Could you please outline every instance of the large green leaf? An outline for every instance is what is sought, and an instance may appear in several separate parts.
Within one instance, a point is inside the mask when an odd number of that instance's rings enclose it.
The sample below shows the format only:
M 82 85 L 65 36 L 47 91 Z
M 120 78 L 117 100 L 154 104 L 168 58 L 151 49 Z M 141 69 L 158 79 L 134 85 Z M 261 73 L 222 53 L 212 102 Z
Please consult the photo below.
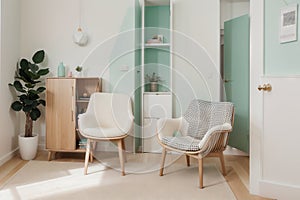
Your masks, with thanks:
M 22 59 L 20 62 L 20 65 L 23 70 L 27 70 L 28 69 L 28 65 L 29 63 L 26 59 Z
M 46 105 L 46 101 L 44 100 L 39 100 L 39 103 L 43 105 L 44 107 Z
M 41 51 L 37 51 L 33 56 L 32 59 L 35 64 L 39 64 L 39 63 L 43 62 L 45 54 L 44 50 L 39 50 Z
M 29 63 L 28 65 L 31 71 L 35 73 L 39 70 L 39 66 L 35 64 Z
M 31 80 L 36 80 L 40 78 L 40 76 L 36 73 L 32 72 L 28 70 L 24 72 L 29 76 Z
M 41 113 L 39 109 L 37 108 L 36 108 L 32 109 L 32 111 L 30 112 L 30 116 L 33 121 L 36 121 L 41 115 Z
M 41 97 L 37 94 L 29 93 L 29 99 L 34 100 L 36 100 L 40 98 Z
M 26 98 L 27 100 L 28 98 L 28 96 L 24 94 L 23 94 L 19 96 L 18 96 L 21 102 L 24 102 Z
M 26 71 L 22 69 L 19 69 L 19 73 L 20 77 L 18 77 L 24 81 L 24 82 L 34 84 L 35 82 L 31 79 L 29 75 L 27 75 Z
M 47 67 L 46 69 L 42 69 L 37 72 L 38 75 L 43 76 L 49 73 L 49 69 Z
M 32 104 L 32 107 L 35 108 L 39 105 L 38 101 L 36 100 L 34 100 Z
M 30 94 L 39 94 L 39 92 L 35 90 L 32 89 L 28 91 Z
M 15 111 L 20 111 L 21 110 L 23 106 L 21 102 L 17 101 L 16 101 L 11 104 L 11 108 Z
M 28 88 L 34 88 L 35 86 L 35 84 L 28 83 L 24 85 Z
M 26 92 L 23 88 L 23 86 L 20 81 L 14 81 L 14 84 L 13 85 L 17 91 L 22 92 Z
M 33 100 L 28 99 L 24 99 L 24 103 L 27 105 L 32 105 L 33 104 Z
M 33 108 L 33 106 L 31 105 L 27 105 L 23 107 L 23 111 L 26 113 L 26 112 L 30 112 Z
M 47 89 L 44 87 L 40 87 L 36 90 L 40 93 L 41 93 L 45 91 Z

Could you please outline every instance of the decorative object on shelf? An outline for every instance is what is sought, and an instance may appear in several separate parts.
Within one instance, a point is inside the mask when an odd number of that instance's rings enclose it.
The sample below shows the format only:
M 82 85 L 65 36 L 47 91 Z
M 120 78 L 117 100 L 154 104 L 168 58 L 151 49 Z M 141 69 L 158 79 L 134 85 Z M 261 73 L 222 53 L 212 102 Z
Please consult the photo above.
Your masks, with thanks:
M 63 63 L 64 62 L 60 62 L 60 64 L 58 66 L 58 73 L 57 71 L 58 77 L 65 77 L 65 67 Z
M 158 90 L 158 83 L 163 81 L 161 80 L 160 76 L 156 75 L 157 74 L 153 72 L 151 76 L 147 74 L 145 77 L 145 81 L 148 83 L 150 83 L 150 92 L 157 92 Z
M 24 58 L 21 61 L 17 63 L 17 68 L 15 74 L 15 79 L 14 83 L 8 84 L 15 89 L 18 94 L 18 100 L 13 102 L 11 105 L 12 109 L 17 112 L 22 110 L 25 114 L 26 119 L 25 126 L 25 131 L 24 135 L 20 134 L 19 138 L 19 142 L 20 152 L 22 159 L 27 160 L 33 159 L 36 155 L 38 144 L 38 135 L 33 133 L 33 121 L 35 121 L 41 116 L 41 112 L 39 109 L 39 105 L 45 106 L 46 102 L 39 96 L 47 89 L 39 84 L 43 81 L 41 81 L 41 77 L 46 75 L 50 72 L 48 68 L 40 69 L 39 65 L 44 61 L 45 55 L 44 50 L 39 50 L 33 55 L 32 59 L 33 63 Z
M 82 66 L 78 66 L 75 68 L 76 72 L 76 77 L 82 77 L 82 73 L 83 67 Z
M 80 46 L 85 46 L 88 42 L 88 37 L 86 33 L 82 30 L 81 24 L 82 12 L 81 7 L 82 9 L 82 0 L 79 0 L 79 4 L 78 2 L 79 8 L 79 25 L 77 29 L 73 34 L 73 39 L 74 43 L 75 43 Z
M 161 41 L 161 43 L 164 43 L 164 36 L 162 35 L 158 35 L 156 36 L 159 41 Z
M 163 43 L 163 35 L 154 35 L 152 38 L 152 39 L 147 40 L 146 44 L 159 44 Z
M 68 77 L 72 77 L 72 71 L 69 71 L 68 73 Z
M 83 97 L 86 98 L 88 97 L 88 95 L 85 91 L 85 93 L 83 93 Z

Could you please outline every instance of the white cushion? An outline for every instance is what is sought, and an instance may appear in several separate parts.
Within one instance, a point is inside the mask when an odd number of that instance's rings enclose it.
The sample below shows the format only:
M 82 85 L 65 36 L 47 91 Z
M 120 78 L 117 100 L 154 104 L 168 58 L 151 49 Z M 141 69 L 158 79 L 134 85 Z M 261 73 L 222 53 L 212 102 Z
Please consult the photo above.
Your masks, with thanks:
M 82 130 L 82 134 L 86 135 L 87 136 L 95 137 L 100 138 L 106 138 L 117 137 L 125 135 L 125 133 L 121 130 L 117 128 L 84 128 L 86 129 Z

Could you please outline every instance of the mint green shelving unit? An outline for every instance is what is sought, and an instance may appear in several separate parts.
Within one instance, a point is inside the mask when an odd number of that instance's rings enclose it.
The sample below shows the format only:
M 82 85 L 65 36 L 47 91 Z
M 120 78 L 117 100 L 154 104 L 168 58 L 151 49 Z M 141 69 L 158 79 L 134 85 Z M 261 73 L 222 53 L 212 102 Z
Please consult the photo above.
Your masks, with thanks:
M 170 5 L 163 5 L 167 2 L 162 1 L 160 5 L 147 5 L 147 0 L 146 3 L 144 15 L 144 51 L 144 76 L 148 75 L 152 75 L 154 73 L 159 76 L 162 80 L 158 86 L 158 92 L 166 92 L 170 91 L 171 86 L 170 67 L 170 60 L 171 56 L 170 54 L 171 42 L 170 26 L 171 22 L 170 17 Z M 154 35 L 162 35 L 163 39 L 162 43 L 158 44 L 147 44 L 147 40 L 151 39 Z M 145 82 L 144 89 L 145 92 L 150 92 L 149 84 Z
M 155 131 L 156 123 L 159 118 L 165 117 L 172 118 L 172 40 L 172 15 L 173 17 L 172 8 L 172 0 L 144 0 L 142 6 L 142 50 L 141 54 L 142 58 L 141 72 L 142 76 L 142 90 L 141 94 L 142 104 L 142 112 L 141 116 L 142 128 L 142 152 L 161 152 L 161 147 L 158 143 Z M 154 72 L 162 81 L 158 83 L 157 91 L 151 90 L 150 84 L 144 79 L 147 75 L 151 76 Z M 148 41 L 157 35 L 158 36 L 162 36 L 163 39 L 161 43 L 149 43 Z

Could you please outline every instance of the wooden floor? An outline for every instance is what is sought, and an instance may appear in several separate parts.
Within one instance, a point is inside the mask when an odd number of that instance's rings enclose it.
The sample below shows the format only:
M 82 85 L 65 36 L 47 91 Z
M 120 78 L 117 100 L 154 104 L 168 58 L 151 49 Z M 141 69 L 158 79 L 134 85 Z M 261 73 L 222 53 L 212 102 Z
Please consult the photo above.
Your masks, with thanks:
M 227 173 L 225 177 L 233 192 L 238 200 L 264 200 L 267 198 L 264 198 L 252 195 L 249 194 L 249 157 L 245 156 L 239 156 L 225 155 L 225 161 Z M 11 177 L 29 161 L 23 161 L 19 156 L 15 156 L 10 160 L 0 167 L 0 187 Z M 84 162 L 84 154 L 80 153 L 73 154 L 67 153 L 59 153 L 56 157 L 56 161 L 79 162 Z M 47 161 L 47 152 L 43 151 L 39 151 L 36 160 Z M 216 163 L 220 168 L 219 160 L 215 158 L 205 158 L 203 162 L 207 162 Z

